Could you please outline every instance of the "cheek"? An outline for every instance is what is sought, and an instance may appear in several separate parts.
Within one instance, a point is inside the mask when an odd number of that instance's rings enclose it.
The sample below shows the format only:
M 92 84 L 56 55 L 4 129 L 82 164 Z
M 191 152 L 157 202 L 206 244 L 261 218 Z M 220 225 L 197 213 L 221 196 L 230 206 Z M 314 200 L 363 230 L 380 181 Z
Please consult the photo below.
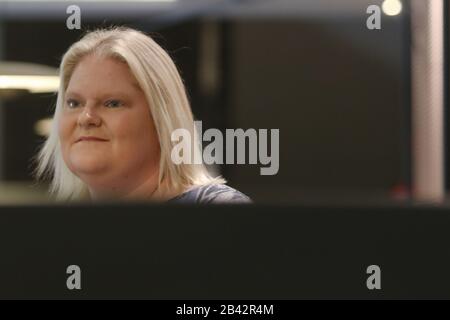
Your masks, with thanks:
M 61 115 L 61 117 L 59 121 L 58 129 L 58 133 L 61 145 L 62 153 L 63 151 L 63 156 L 66 157 L 67 155 L 69 144 L 71 140 L 75 126 L 76 122 L 76 118 L 74 116 L 68 115 Z
M 121 143 L 121 148 L 130 150 L 130 152 L 137 151 L 142 154 L 145 150 L 153 153 L 159 149 L 159 144 L 156 130 L 153 124 L 151 117 L 147 115 L 147 116 L 135 114 L 131 114 L 121 118 L 115 125 L 113 131 L 116 136 Z
M 70 134 L 70 118 L 69 120 L 67 116 L 61 116 L 58 127 L 58 132 L 61 142 L 65 142 Z

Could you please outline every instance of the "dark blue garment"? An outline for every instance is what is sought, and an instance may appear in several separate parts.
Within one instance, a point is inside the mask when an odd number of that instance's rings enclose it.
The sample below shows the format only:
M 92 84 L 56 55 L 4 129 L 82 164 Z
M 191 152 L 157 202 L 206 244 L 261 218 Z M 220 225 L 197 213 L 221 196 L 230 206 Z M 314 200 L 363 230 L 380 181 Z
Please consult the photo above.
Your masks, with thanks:
M 171 199 L 167 202 L 173 203 L 194 204 L 225 204 L 230 203 L 235 204 L 248 203 L 252 203 L 251 199 L 244 194 L 233 188 L 223 184 L 211 184 L 209 185 L 197 186 L 193 187 L 187 191 Z

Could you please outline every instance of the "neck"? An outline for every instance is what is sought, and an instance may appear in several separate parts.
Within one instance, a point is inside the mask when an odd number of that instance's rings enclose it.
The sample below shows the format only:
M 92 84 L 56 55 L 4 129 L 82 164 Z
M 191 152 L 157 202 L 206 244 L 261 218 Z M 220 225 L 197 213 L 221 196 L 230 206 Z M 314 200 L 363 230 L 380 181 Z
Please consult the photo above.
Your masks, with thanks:
M 107 187 L 99 186 L 89 186 L 89 192 L 91 200 L 105 200 L 109 199 L 118 200 L 145 200 L 152 199 L 158 188 L 159 170 L 154 170 L 147 178 L 142 181 L 132 184 L 124 185 L 123 181 L 120 183 L 109 183 Z

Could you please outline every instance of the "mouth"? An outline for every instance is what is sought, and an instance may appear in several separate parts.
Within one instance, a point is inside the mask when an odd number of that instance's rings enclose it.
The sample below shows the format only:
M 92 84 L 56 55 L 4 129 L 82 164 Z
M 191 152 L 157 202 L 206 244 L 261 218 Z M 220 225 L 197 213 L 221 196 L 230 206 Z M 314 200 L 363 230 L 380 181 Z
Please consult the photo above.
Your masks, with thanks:
M 76 143 L 84 141 L 100 142 L 104 142 L 108 141 L 108 140 L 93 136 L 84 136 L 80 137 L 77 141 L 76 139 Z

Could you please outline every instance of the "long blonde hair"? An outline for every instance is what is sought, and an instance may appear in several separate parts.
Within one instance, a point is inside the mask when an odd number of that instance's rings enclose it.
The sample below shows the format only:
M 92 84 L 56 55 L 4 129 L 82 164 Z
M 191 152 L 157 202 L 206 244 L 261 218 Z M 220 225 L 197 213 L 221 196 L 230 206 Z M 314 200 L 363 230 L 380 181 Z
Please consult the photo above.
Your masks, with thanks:
M 64 55 L 60 67 L 60 83 L 51 131 L 49 136 L 43 145 L 37 156 L 37 165 L 35 173 L 38 179 L 51 178 L 50 193 L 60 200 L 73 200 L 82 198 L 88 194 L 88 189 L 84 182 L 70 171 L 63 160 L 58 132 L 58 126 L 66 89 L 75 68 L 82 58 L 91 54 L 114 58 L 126 63 L 146 96 L 158 135 L 161 152 L 158 186 L 160 187 L 163 180 L 167 182 L 167 188 L 182 190 L 191 186 L 226 182 L 220 177 L 213 178 L 203 164 L 174 164 L 170 157 L 173 146 L 171 139 L 171 134 L 175 129 L 182 128 L 189 130 L 193 139 L 194 152 L 199 152 L 198 137 L 195 133 L 194 120 L 184 85 L 175 65 L 170 57 L 152 38 L 141 32 L 130 28 L 119 27 L 90 31 L 80 40 L 72 45 Z

